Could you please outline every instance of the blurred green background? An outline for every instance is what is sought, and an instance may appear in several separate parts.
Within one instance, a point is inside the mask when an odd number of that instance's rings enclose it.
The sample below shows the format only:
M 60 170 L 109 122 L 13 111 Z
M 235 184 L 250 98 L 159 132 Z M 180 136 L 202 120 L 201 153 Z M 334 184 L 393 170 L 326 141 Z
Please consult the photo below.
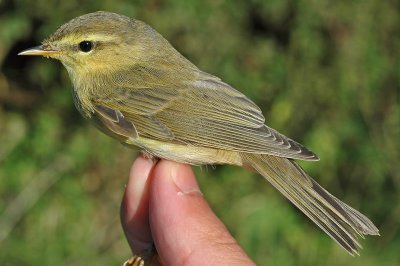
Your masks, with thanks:
M 254 100 L 263 110 L 269 125 L 307 146 L 321 157 L 320 163 L 301 163 L 310 174 L 332 193 L 370 217 L 381 230 L 381 237 L 367 237 L 360 257 L 351 257 L 312 223 L 260 177 L 237 168 L 224 166 L 195 168 L 204 194 L 215 211 L 249 255 L 260 265 L 397 265 L 400 261 L 400 178 L 400 88 L 400 1 L 365 0 L 361 1 L 255 1 L 200 0 L 96 1 L 0 0 L 0 265 L 118 265 L 131 255 L 119 224 L 119 206 L 131 163 L 137 153 L 99 132 L 80 117 L 72 102 L 68 74 L 59 62 L 38 58 L 17 57 L 17 52 L 38 44 L 59 26 L 74 17 L 97 10 L 113 11 L 145 21 L 167 38 L 179 51 L 202 69 L 218 76 Z

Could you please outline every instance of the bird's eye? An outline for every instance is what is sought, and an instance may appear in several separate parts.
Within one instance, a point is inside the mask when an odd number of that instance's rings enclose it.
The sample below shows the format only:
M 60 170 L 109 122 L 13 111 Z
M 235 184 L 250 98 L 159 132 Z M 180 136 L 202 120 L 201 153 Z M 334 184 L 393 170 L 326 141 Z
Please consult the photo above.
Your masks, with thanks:
M 93 48 L 93 43 L 90 41 L 83 41 L 79 43 L 79 49 L 83 52 L 88 52 L 92 50 Z

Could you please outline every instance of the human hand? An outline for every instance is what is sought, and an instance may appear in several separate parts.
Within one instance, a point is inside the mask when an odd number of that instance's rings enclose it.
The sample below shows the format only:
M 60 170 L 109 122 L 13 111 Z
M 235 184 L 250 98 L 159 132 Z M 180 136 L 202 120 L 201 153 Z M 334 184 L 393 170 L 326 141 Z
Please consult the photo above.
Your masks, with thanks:
M 144 256 L 148 255 L 154 244 L 158 253 L 158 261 L 153 261 L 154 265 L 255 265 L 245 253 L 230 234 L 224 225 L 214 214 L 200 191 L 193 172 L 190 166 L 166 160 L 162 160 L 155 164 L 149 159 L 139 156 L 132 165 L 129 179 L 121 206 L 121 221 L 126 237 L 134 254 Z

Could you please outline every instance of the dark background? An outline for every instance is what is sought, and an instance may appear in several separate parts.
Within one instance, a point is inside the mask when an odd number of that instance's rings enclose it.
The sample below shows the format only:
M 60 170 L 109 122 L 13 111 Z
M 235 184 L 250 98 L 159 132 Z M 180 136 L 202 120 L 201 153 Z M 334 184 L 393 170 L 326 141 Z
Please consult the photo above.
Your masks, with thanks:
M 239 1 L 207 0 L 96 1 L 0 0 L 0 265 L 118 265 L 131 255 L 119 224 L 119 206 L 131 163 L 137 154 L 97 131 L 81 118 L 72 103 L 69 78 L 66 71 L 59 62 L 42 58 L 15 56 L 19 51 L 37 45 L 59 26 L 74 17 L 97 10 L 113 11 L 145 21 L 163 35 L 183 54 L 203 70 L 214 74 L 244 93 L 262 108 L 269 126 L 304 144 L 320 156 L 320 163 L 301 163 L 310 174 L 332 193 L 370 217 L 380 229 L 382 237 L 366 237 L 360 257 L 351 257 L 260 177 L 237 168 L 224 166 L 195 168 L 203 192 L 215 211 L 249 255 L 260 265 L 396 265 L 400 260 L 400 197 L 400 106 L 399 102 L 400 58 L 400 1 L 365 0 L 361 1 Z

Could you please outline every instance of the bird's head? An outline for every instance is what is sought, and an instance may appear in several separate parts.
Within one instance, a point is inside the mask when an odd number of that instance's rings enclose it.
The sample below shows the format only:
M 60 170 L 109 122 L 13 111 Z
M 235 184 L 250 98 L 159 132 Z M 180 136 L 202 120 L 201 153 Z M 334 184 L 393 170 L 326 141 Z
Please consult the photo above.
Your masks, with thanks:
M 42 45 L 25 50 L 19 53 L 19 55 L 39 55 L 60 60 L 72 75 L 80 74 L 104 72 L 109 72 L 115 69 L 120 69 L 134 64 L 146 58 L 150 57 L 149 52 L 159 49 L 153 49 L 160 41 L 160 35 L 145 23 L 114 13 L 100 11 L 81 16 L 74 19 L 61 26 L 57 31 L 42 43 Z

